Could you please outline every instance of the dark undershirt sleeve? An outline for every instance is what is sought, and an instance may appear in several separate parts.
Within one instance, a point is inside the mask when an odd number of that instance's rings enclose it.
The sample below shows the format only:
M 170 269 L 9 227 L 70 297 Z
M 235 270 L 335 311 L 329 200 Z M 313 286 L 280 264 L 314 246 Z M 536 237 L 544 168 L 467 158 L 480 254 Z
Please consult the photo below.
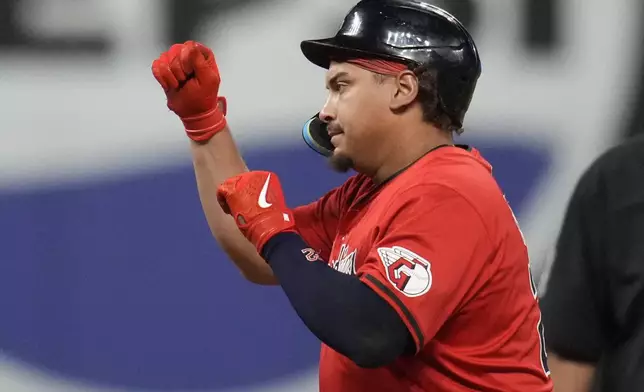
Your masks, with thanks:
M 292 306 L 308 328 L 325 344 L 354 361 L 359 366 L 370 368 L 387 365 L 408 351 L 413 351 L 413 340 L 406 326 L 392 307 L 370 288 L 354 276 L 344 274 L 333 269 L 323 262 L 309 262 L 301 250 L 309 247 L 297 233 L 281 233 L 269 240 L 261 254 L 269 263 Z

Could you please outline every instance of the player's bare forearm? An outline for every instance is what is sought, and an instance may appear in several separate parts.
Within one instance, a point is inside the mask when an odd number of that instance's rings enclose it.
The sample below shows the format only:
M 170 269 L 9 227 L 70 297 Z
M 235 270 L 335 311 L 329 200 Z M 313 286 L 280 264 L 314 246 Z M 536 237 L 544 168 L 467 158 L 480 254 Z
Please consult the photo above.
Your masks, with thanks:
M 204 213 L 213 236 L 239 269 L 245 278 L 254 283 L 267 285 L 278 284 L 269 266 L 258 253 L 255 248 L 240 232 L 230 215 L 224 213 L 217 201 L 217 187 L 228 178 L 248 170 L 236 146 L 227 126 L 206 143 L 191 142 L 191 148 L 196 179 L 199 195 Z
M 225 116 L 227 107 L 225 97 L 218 96 L 221 77 L 214 55 L 211 49 L 195 41 L 187 41 L 182 44 L 175 44 L 153 61 L 151 68 L 153 75 L 166 95 L 167 105 L 182 121 L 186 135 L 191 140 L 193 160 L 199 194 L 203 209 L 213 236 L 247 279 L 258 284 L 275 284 L 276 282 L 271 269 L 258 253 L 253 245 L 242 235 L 230 216 L 224 213 L 217 201 L 217 188 L 226 178 L 248 171 L 236 147 L 227 124 Z
M 589 392 L 591 389 L 595 369 L 594 365 L 567 360 L 551 352 L 548 356 L 548 362 L 551 373 L 551 377 L 554 383 L 555 391 L 560 392 Z

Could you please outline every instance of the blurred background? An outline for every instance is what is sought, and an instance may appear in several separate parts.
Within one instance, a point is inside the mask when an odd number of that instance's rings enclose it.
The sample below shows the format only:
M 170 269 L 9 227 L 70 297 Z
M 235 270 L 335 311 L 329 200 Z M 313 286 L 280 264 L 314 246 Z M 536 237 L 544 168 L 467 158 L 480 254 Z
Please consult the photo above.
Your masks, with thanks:
M 319 342 L 307 331 L 278 288 L 254 286 L 241 278 L 211 237 L 198 200 L 187 142 L 179 121 L 166 107 L 165 96 L 150 73 L 150 63 L 173 43 L 197 39 L 213 47 L 223 76 L 221 93 L 229 98 L 229 123 L 250 167 L 277 171 L 291 206 L 314 200 L 346 177 L 329 171 L 324 160 L 305 146 L 300 135 L 301 124 L 319 109 L 325 100 L 324 71 L 307 62 L 299 51 L 300 40 L 332 35 L 355 0 L 3 0 L 0 4 L 0 392 L 117 391 L 316 391 Z M 562 215 L 575 182 L 587 165 L 608 147 L 641 130 L 644 80 L 644 4 L 639 0 L 447 0 L 431 2 L 452 11 L 467 25 L 479 45 L 484 69 L 460 141 L 473 144 L 494 166 L 494 173 L 516 213 L 530 247 L 534 275 L 543 287 Z

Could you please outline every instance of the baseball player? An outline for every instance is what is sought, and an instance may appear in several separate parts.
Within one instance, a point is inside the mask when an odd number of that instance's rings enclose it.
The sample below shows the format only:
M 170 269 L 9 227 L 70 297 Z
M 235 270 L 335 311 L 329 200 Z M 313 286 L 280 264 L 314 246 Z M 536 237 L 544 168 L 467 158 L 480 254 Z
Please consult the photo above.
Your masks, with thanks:
M 411 0 L 362 0 L 350 10 L 334 38 L 303 41 L 300 48 L 311 62 L 326 69 L 328 98 L 318 115 L 306 122 L 302 134 L 309 145 L 328 158 L 339 171 L 354 170 L 358 173 L 311 204 L 288 208 L 276 173 L 248 170 L 234 144 L 225 116 L 225 100 L 217 95 L 221 79 L 211 50 L 192 41 L 173 46 L 153 63 L 153 73 L 167 95 L 169 108 L 180 117 L 191 142 L 196 177 L 202 204 L 214 237 L 248 279 L 259 284 L 279 284 L 302 321 L 322 342 L 319 379 L 321 392 L 398 391 L 552 391 L 546 359 L 536 291 L 531 280 L 527 250 L 514 216 L 491 173 L 491 167 L 475 149 L 453 143 L 453 133 L 459 133 L 481 71 L 480 59 L 472 38 L 460 22 L 439 8 Z

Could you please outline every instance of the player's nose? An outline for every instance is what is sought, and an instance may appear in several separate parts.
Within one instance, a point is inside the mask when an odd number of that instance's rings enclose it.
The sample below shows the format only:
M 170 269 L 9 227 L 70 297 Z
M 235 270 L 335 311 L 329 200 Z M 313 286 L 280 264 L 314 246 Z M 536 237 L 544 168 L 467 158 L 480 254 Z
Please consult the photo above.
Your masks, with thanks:
M 319 114 L 319 118 L 322 122 L 326 123 L 330 123 L 332 120 L 333 122 L 333 117 L 330 115 L 322 111 L 321 110 Z
M 324 105 L 320 111 L 318 116 L 321 121 L 325 123 L 329 123 L 333 121 L 335 118 L 335 112 L 331 104 L 331 100 L 329 99 L 328 98 Z

